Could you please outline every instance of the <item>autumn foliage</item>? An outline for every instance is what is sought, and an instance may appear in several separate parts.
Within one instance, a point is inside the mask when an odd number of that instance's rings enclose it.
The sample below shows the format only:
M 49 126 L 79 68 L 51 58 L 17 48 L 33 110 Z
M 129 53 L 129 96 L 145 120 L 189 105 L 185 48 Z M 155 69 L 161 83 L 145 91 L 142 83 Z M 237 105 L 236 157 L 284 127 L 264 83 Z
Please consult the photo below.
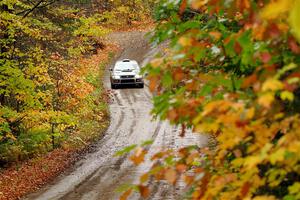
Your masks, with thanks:
M 100 78 L 102 77 L 105 66 L 116 50 L 116 46 L 108 45 L 104 38 L 109 32 L 116 28 L 130 25 L 134 21 L 141 21 L 149 16 L 151 1 L 127 1 L 126 5 L 119 1 L 102 1 L 92 0 L 80 1 L 34 0 L 6 0 L 0 2 L 0 168 L 5 165 L 35 157 L 59 147 L 71 148 L 84 145 L 103 131 L 108 121 L 107 97 Z M 93 64 L 89 59 L 99 51 L 103 51 L 107 55 L 95 58 Z
M 184 128 L 191 128 L 195 132 L 209 135 L 216 144 L 212 147 L 203 149 L 193 146 L 176 150 L 168 150 L 159 152 L 151 158 L 153 166 L 141 179 L 140 186 L 149 187 L 149 177 L 153 177 L 157 180 L 165 180 L 174 185 L 183 180 L 189 190 L 184 196 L 190 199 L 242 199 L 271 200 L 275 199 L 294 200 L 300 199 L 300 87 L 300 0 L 235 0 L 231 1 L 215 0 L 183 0 L 179 3 L 165 1 L 161 3 L 156 14 L 158 24 L 152 41 L 158 43 L 168 40 L 171 48 L 164 55 L 155 59 L 146 67 L 150 88 L 155 93 L 153 114 L 162 120 L 168 120 L 173 124 L 180 125 Z M 138 190 L 145 197 L 144 190 Z

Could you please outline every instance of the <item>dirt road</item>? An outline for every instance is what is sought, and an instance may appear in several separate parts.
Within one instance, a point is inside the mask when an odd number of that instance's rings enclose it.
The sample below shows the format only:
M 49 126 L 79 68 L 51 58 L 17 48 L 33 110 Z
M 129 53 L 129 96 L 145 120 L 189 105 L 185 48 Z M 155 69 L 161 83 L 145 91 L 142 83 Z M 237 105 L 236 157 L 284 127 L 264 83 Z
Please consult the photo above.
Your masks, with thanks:
M 147 162 L 138 167 L 134 167 L 132 163 L 128 160 L 126 156 L 120 157 L 114 157 L 115 152 L 131 144 L 136 144 L 153 138 L 154 142 L 150 148 L 150 154 L 156 151 L 163 146 L 167 146 L 173 148 L 177 148 L 189 144 L 195 144 L 204 145 L 207 141 L 205 136 L 188 133 L 185 138 L 180 138 L 179 135 L 180 130 L 166 122 L 152 121 L 152 117 L 149 113 L 152 107 L 151 100 L 152 96 L 146 86 L 144 89 L 128 88 L 124 88 L 113 91 L 113 100 L 110 106 L 111 118 L 111 124 L 104 137 L 93 147 L 93 152 L 89 153 L 71 169 L 56 180 L 36 193 L 29 195 L 26 199 L 31 200 L 35 199 L 48 200 L 111 200 L 118 199 L 119 194 L 114 191 L 124 183 L 137 182 L 139 175 L 147 170 L 151 166 Z M 125 32 L 111 34 L 110 39 L 120 44 L 124 49 L 122 53 L 118 56 L 118 59 L 128 58 L 137 60 L 140 63 L 145 63 L 157 49 L 151 49 L 148 44 L 143 32 Z M 154 186 L 150 199 L 176 199 L 176 188 L 170 188 L 166 183 L 159 183 Z M 107 68 L 104 82 L 107 88 L 109 88 L 109 72 Z M 129 199 L 139 199 L 139 195 L 134 195 Z

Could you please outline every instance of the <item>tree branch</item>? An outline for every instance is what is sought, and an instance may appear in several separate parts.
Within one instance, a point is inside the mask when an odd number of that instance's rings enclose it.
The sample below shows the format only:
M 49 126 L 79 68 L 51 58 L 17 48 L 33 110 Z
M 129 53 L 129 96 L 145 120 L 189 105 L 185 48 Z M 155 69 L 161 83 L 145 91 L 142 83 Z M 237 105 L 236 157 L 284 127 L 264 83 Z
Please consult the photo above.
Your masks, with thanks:
M 36 9 L 46 7 L 56 2 L 57 1 L 59 0 L 53 0 L 48 3 L 44 1 L 46 0 L 40 0 L 38 3 L 34 4 L 34 6 L 30 9 L 25 10 L 18 13 L 17 14 L 17 15 L 21 15 L 21 14 L 25 13 L 23 17 L 22 18 L 24 19 L 26 17 Z

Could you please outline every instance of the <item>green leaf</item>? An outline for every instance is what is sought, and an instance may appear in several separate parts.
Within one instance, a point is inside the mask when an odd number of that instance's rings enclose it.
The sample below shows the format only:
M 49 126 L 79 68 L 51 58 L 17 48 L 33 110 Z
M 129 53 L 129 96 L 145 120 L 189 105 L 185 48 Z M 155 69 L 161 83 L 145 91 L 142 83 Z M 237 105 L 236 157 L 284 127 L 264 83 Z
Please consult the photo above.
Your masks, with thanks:
M 145 146 L 152 145 L 154 141 L 152 140 L 146 140 L 148 141 L 144 141 L 141 145 L 141 146 Z
M 138 189 L 136 185 L 132 184 L 124 184 L 122 185 L 116 189 L 116 192 L 121 193 L 126 191 L 130 189 L 133 189 L 134 191 L 138 191 Z
M 129 145 L 131 146 L 125 147 L 125 148 L 121 150 L 116 152 L 115 155 L 116 156 L 121 156 L 127 153 L 128 153 L 137 147 L 137 145 L 135 144 L 133 145 Z
M 205 96 L 211 94 L 211 93 L 214 88 L 212 85 L 206 84 L 201 88 L 199 95 L 201 96 Z

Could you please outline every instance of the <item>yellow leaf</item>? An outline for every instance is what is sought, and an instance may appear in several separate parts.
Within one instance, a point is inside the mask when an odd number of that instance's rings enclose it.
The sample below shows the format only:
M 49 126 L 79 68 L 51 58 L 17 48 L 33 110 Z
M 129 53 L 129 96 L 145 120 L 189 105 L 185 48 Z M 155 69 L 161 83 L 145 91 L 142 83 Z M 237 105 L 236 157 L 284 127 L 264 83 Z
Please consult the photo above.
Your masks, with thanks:
M 246 113 L 246 118 L 248 119 L 252 119 L 254 117 L 255 113 L 255 108 L 253 107 L 249 109 L 248 109 Z
M 294 3 L 293 7 L 292 7 L 290 12 L 289 15 L 289 23 L 291 27 L 291 31 L 292 33 L 297 39 L 300 43 L 300 0 L 295 0 Z
M 283 83 L 280 81 L 276 79 L 268 79 L 268 80 L 264 82 L 262 87 L 262 91 L 267 91 L 269 90 L 274 91 L 279 90 L 283 88 Z
M 275 98 L 274 99 L 274 94 L 272 93 L 267 93 L 259 97 L 258 102 L 259 104 L 265 107 L 269 108 L 273 102 Z
M 191 3 L 191 7 L 196 10 L 200 9 L 202 7 L 207 4 L 208 0 L 193 0 Z
M 159 58 L 158 58 L 151 60 L 151 62 L 150 63 L 153 68 L 155 68 L 160 67 L 163 63 L 163 59 Z
M 273 196 L 257 196 L 252 199 L 254 200 L 275 200 L 277 199 Z
M 280 149 L 278 150 L 274 153 L 270 155 L 270 160 L 271 164 L 275 164 L 278 160 L 279 162 L 284 160 L 285 150 L 286 149 Z
M 286 100 L 293 101 L 294 99 L 294 94 L 288 91 L 284 91 L 282 92 L 281 92 L 280 96 L 282 100 Z
M 277 113 L 276 115 L 275 113 L 274 119 L 276 120 L 280 119 L 284 117 L 284 113 Z
M 261 158 L 258 156 L 250 156 L 246 158 L 245 157 L 244 167 L 245 165 L 247 169 L 250 169 L 254 167 L 259 163 L 261 162 Z
M 277 1 L 273 1 L 268 4 L 262 11 L 261 13 L 261 17 L 264 19 L 274 19 L 278 17 L 280 15 L 285 13 L 290 10 L 290 9 L 293 5 L 294 0 L 279 0 Z
M 6 133 L 6 137 L 11 139 L 15 141 L 17 140 L 15 136 L 11 133 L 9 132 L 10 133 Z
M 179 37 L 178 43 L 184 47 L 189 46 L 193 45 L 192 44 L 192 40 L 189 38 L 185 37 L 181 37 L 180 39 Z
M 217 132 L 219 128 L 219 124 L 217 123 L 202 123 L 197 125 L 196 124 L 195 131 L 201 133 L 209 132 L 213 132 L 213 133 Z

